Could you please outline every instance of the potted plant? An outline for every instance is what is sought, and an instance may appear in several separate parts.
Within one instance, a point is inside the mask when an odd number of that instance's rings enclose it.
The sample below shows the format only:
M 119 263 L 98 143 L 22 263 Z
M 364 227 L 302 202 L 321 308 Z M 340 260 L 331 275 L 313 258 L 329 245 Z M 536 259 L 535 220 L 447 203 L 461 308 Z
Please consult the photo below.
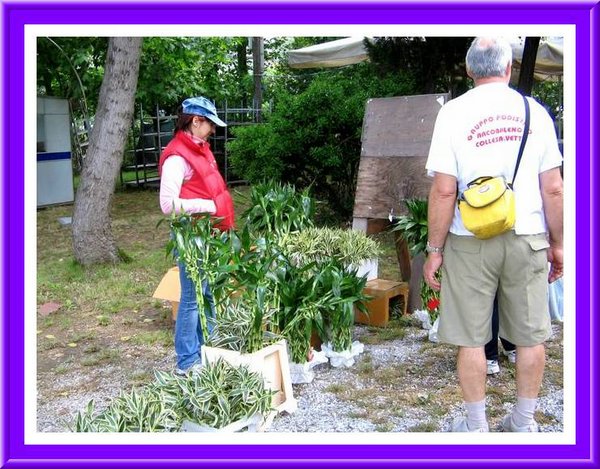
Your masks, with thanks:
M 273 181 L 268 181 L 253 186 L 249 197 L 250 207 L 241 215 L 246 224 L 255 235 L 280 239 L 289 233 L 300 231 L 313 225 L 313 220 L 315 212 L 315 201 L 310 197 L 308 188 L 298 192 L 292 184 L 283 184 Z
M 72 428 L 77 432 L 162 432 L 185 431 L 240 431 L 246 428 L 250 431 L 256 430 L 272 411 L 271 407 L 273 391 L 265 386 L 263 378 L 259 373 L 253 372 L 246 366 L 234 366 L 222 360 L 218 360 L 203 367 L 200 372 L 182 376 L 164 372 L 155 372 L 155 381 L 140 391 L 123 392 L 109 404 L 107 408 L 100 412 L 95 411 L 93 400 L 89 402 L 84 410 L 77 413 Z
M 265 279 L 253 285 L 243 279 L 248 277 L 238 276 L 237 278 L 244 287 L 238 297 L 228 300 L 214 322 L 211 332 L 201 349 L 202 361 L 207 364 L 221 359 L 233 364 L 243 364 L 262 375 L 266 386 L 274 391 L 273 406 L 278 411 L 296 411 L 297 404 L 292 391 L 286 340 L 274 332 L 273 319 L 277 311 L 275 298 Z M 253 272 L 253 279 L 260 277 L 257 273 L 257 269 L 251 269 L 247 266 L 239 271 Z
M 366 275 L 368 280 L 377 277 L 378 256 L 381 250 L 377 242 L 360 231 L 337 228 L 321 227 L 310 227 L 298 232 L 290 234 L 286 239 L 284 250 L 297 265 L 302 265 L 312 262 L 322 264 L 334 259 L 345 267 L 348 271 L 353 270 L 360 276 Z
M 412 255 L 413 256 L 413 265 L 417 264 L 414 259 L 418 257 L 425 257 L 425 252 L 428 236 L 428 223 L 427 219 L 428 211 L 428 201 L 423 199 L 410 199 L 405 201 L 408 210 L 408 214 L 396 218 L 393 226 L 392 231 L 399 231 L 408 244 Z M 422 307 L 427 310 L 430 318 L 430 323 L 433 324 L 438 317 L 439 313 L 440 298 L 439 293 L 431 289 L 422 278 L 422 271 L 417 271 L 413 268 L 413 274 L 417 274 L 421 279 L 420 298 L 422 303 Z M 440 271 L 436 274 L 438 281 L 440 278 Z M 418 264 L 423 265 L 420 261 Z
M 182 418 L 181 431 L 206 432 L 224 432 L 239 431 L 245 428 L 256 430 L 272 411 L 272 397 L 275 392 L 267 387 L 261 374 L 250 370 L 247 365 L 234 365 L 218 358 L 215 362 L 205 364 L 198 373 L 193 373 L 186 377 L 165 373 L 157 373 L 157 380 L 162 390 L 165 402 L 177 408 Z

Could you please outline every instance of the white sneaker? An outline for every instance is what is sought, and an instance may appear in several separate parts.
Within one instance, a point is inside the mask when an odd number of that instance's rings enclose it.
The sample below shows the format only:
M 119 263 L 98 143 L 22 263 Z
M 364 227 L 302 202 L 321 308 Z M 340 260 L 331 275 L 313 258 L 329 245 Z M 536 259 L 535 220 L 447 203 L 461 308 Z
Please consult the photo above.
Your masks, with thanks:
M 187 375 L 190 373 L 199 373 L 202 367 L 202 362 L 198 361 L 195 363 L 190 367 L 184 370 L 180 369 L 181 368 L 176 368 L 175 373 L 176 375 L 183 376 Z
M 487 423 L 485 427 L 476 428 L 472 430 L 468 428 L 466 417 L 458 417 L 454 419 L 451 428 L 451 432 L 489 432 L 489 428 Z
M 500 371 L 499 365 L 497 360 L 487 360 L 487 375 L 491 375 L 499 373 Z
M 510 351 L 504 351 L 503 353 L 508 359 L 509 363 L 513 363 L 512 364 L 516 363 L 516 350 L 512 350 Z
M 514 423 L 512 419 L 512 415 L 508 413 L 504 418 L 501 423 L 501 427 L 502 431 L 507 432 L 539 432 L 539 428 L 538 424 L 534 420 L 529 424 L 525 426 L 521 427 L 517 427 Z

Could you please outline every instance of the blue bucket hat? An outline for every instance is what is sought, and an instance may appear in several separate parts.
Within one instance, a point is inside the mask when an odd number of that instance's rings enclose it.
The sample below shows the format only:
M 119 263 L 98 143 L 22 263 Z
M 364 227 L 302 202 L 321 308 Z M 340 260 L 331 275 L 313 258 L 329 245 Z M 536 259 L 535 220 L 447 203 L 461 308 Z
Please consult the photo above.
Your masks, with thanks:
M 213 122 L 217 125 L 223 127 L 228 125 L 218 117 L 215 105 L 208 99 L 200 96 L 201 97 L 194 97 L 184 100 L 182 104 L 182 112 L 185 114 L 190 114 L 205 117 Z

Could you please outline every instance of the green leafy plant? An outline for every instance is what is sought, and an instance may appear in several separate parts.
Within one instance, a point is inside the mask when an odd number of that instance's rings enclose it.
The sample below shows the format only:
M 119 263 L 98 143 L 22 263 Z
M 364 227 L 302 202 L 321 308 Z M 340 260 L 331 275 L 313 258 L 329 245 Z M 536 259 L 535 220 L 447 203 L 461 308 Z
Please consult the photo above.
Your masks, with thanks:
M 400 231 L 402 235 L 407 242 L 413 256 L 415 256 L 420 253 L 424 253 L 427 241 L 428 231 L 428 223 L 427 219 L 428 213 L 428 201 L 420 199 L 409 199 L 405 201 L 409 214 L 398 217 L 393 224 L 392 231 Z
M 269 294 L 263 285 L 254 290 L 247 290 L 252 293 L 245 292 L 241 298 L 236 298 L 226 305 L 223 312 L 215 322 L 207 342 L 207 346 L 224 348 L 244 353 L 253 353 L 281 338 L 269 331 L 271 320 L 276 311 L 273 307 L 268 305 L 265 297 Z
M 301 188 L 311 186 L 316 197 L 327 202 L 326 206 L 336 215 L 338 221 L 351 217 L 361 150 L 361 131 L 367 100 L 374 97 L 399 96 L 413 94 L 414 82 L 405 72 L 389 77 L 376 72 L 367 62 L 313 77 L 309 84 L 296 92 L 289 92 L 298 86 L 290 86 L 289 79 L 275 83 L 273 112 L 258 129 L 254 127 L 236 128 L 234 140 L 230 143 L 229 150 L 231 161 L 237 172 L 253 184 L 261 181 L 266 175 L 286 183 L 292 183 Z
M 310 264 L 299 267 L 292 264 L 287 257 L 282 255 L 277 266 L 273 271 L 271 277 L 273 279 L 279 302 L 275 320 L 275 327 L 286 339 L 291 361 L 295 363 L 305 363 L 308 359 L 311 347 L 310 342 L 313 329 L 323 330 L 322 305 L 326 299 L 322 296 L 318 286 L 318 278 L 315 264 Z
M 333 262 L 321 267 L 322 271 L 318 274 L 320 294 L 323 299 L 321 308 L 324 319 L 324 332 L 323 341 L 331 343 L 332 349 L 337 352 L 349 350 L 352 345 L 352 334 L 354 323 L 354 307 L 358 308 L 361 312 L 366 312 L 365 302 L 368 298 L 363 292 L 367 281 L 365 277 L 358 277 L 355 271 L 348 271 L 337 263 Z
M 286 239 L 285 244 L 282 248 L 297 264 L 301 265 L 312 262 L 324 263 L 334 259 L 346 267 L 355 266 L 366 260 L 377 257 L 381 252 L 378 243 L 360 231 L 337 228 L 319 227 L 309 227 L 299 232 L 291 233 Z
M 133 390 L 128 393 L 121 391 L 118 397 L 114 399 L 106 409 L 100 412 L 95 412 L 95 402 L 91 400 L 83 411 L 77 413 L 74 422 L 74 431 L 79 432 L 166 432 L 177 431 L 180 425 L 180 417 L 177 413 L 177 409 L 171 406 L 164 400 L 159 388 L 155 386 L 151 386 L 142 391 Z
M 272 181 L 267 181 L 253 186 L 250 195 L 250 207 L 242 214 L 242 218 L 246 220 L 246 225 L 256 236 L 260 236 L 281 239 L 281 237 L 289 233 L 299 231 L 312 225 L 315 211 L 315 201 L 310 197 L 308 188 L 298 193 L 293 185 L 280 183 Z
M 163 392 L 165 401 L 176 407 L 183 419 L 215 428 L 221 428 L 234 422 L 248 418 L 258 414 L 265 416 L 272 410 L 272 399 L 275 392 L 265 387 L 263 376 L 259 373 L 250 371 L 246 365 L 234 366 L 221 359 L 217 359 L 213 362 L 204 365 L 199 373 L 193 373 L 186 377 L 182 377 L 168 373 L 160 372 L 156 374 L 158 384 Z
M 188 420 L 218 429 L 230 424 L 259 414 L 265 417 L 272 409 L 272 397 L 275 392 L 265 387 L 263 375 L 250 371 L 246 365 L 234 366 L 219 359 L 203 366 L 199 373 L 192 373 L 186 376 L 181 376 L 159 371 L 155 372 L 155 381 L 140 391 L 123 392 L 101 412 L 95 411 L 95 405 L 93 400 L 88 403 L 85 409 L 76 414 L 73 424 L 73 430 L 77 432 L 171 432 L 179 430 L 183 421 Z
M 199 311 L 200 322 L 204 340 L 208 339 L 209 330 L 208 326 L 209 320 L 212 316 L 211 306 L 205 298 L 203 291 L 203 280 L 209 283 L 215 302 L 216 313 L 218 316 L 220 306 L 233 287 L 231 273 L 237 268 L 237 264 L 230 261 L 240 250 L 240 242 L 236 234 L 232 232 L 221 232 L 214 227 L 214 218 L 207 214 L 194 215 L 174 213 L 170 219 L 170 224 L 172 236 L 166 247 L 167 253 L 179 258 L 183 261 L 188 275 L 194 284 Z
M 397 218 L 393 226 L 392 231 L 400 231 L 402 235 L 409 245 L 412 255 L 414 256 L 425 253 L 428 236 L 428 201 L 420 199 L 410 199 L 405 201 L 408 210 L 408 214 Z M 423 306 L 429 314 L 432 323 L 439 317 L 440 297 L 439 293 L 430 288 L 424 280 L 421 280 L 421 285 L 420 296 Z M 441 272 L 437 271 L 436 277 L 439 281 L 441 278 Z

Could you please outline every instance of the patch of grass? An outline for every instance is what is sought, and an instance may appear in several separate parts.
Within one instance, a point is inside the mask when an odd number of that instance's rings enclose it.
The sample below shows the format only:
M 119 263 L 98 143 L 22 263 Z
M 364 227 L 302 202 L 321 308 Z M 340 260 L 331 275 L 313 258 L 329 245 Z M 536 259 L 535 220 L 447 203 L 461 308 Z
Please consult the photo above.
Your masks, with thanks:
M 70 336 L 68 341 L 71 342 L 79 343 L 79 342 L 92 340 L 96 338 L 96 332 L 92 330 L 84 330 L 82 331 L 76 331 Z
M 510 392 L 507 388 L 506 383 L 502 382 L 497 385 L 490 385 L 488 380 L 488 385 L 486 391 L 487 396 L 491 399 L 496 399 L 500 404 L 511 403 L 514 401 L 514 393 Z
M 408 432 L 427 432 L 429 433 L 438 431 L 438 425 L 432 422 L 424 422 L 416 425 L 407 429 Z
M 64 330 L 71 330 L 73 326 L 73 318 L 71 314 L 64 311 L 60 312 L 52 313 L 51 315 L 44 318 L 40 319 L 37 326 L 43 329 L 48 329 L 54 327 Z
M 334 394 L 340 394 L 344 393 L 347 388 L 346 386 L 341 384 L 334 383 L 324 388 L 324 391 L 327 392 Z
M 59 375 L 61 375 L 67 373 L 72 367 L 72 359 L 69 359 L 57 365 L 54 369 L 54 374 Z
M 535 411 L 534 418 L 538 424 L 542 426 L 547 425 L 553 425 L 557 423 L 557 419 L 553 416 L 539 411 Z
M 154 380 L 154 374 L 148 371 L 142 371 L 133 373 L 129 380 L 129 387 L 140 387 L 150 383 Z
M 368 329 L 369 335 L 361 338 L 361 341 L 367 344 L 372 345 L 380 344 L 385 342 L 404 338 L 406 334 L 406 330 L 396 321 L 390 321 L 387 327 L 382 328 L 369 326 Z
M 406 335 L 406 330 L 403 328 L 392 327 L 388 327 L 381 330 L 379 336 L 382 341 L 390 341 L 394 340 L 403 339 Z
M 360 419 L 364 419 L 368 417 L 368 413 L 366 411 L 362 410 L 358 411 L 353 411 L 348 413 L 347 416 L 350 418 Z
M 83 353 L 88 354 L 92 354 L 100 352 L 103 349 L 97 344 L 91 344 L 93 345 L 89 345 L 83 348 Z
M 112 348 L 105 348 L 100 351 L 91 355 L 91 356 L 84 358 L 81 362 L 82 366 L 90 367 L 100 365 L 100 364 L 117 363 L 121 360 L 121 354 L 119 350 Z
M 380 432 L 386 433 L 391 432 L 394 428 L 394 424 L 390 421 L 379 424 L 378 423 L 375 427 L 375 431 Z
M 374 364 L 373 366 L 372 358 L 370 354 L 366 353 L 364 357 L 359 362 L 356 368 L 357 373 L 363 377 L 372 376 L 375 369 Z
M 38 350 L 43 351 L 47 351 L 52 350 L 58 348 L 64 347 L 64 344 L 60 342 L 55 340 L 56 341 L 46 341 L 39 344 L 38 345 Z
M 103 326 L 108 326 L 110 322 L 110 321 L 109 317 L 103 314 L 96 316 L 96 318 L 98 321 L 98 325 Z
M 132 342 L 139 345 L 161 345 L 165 347 L 170 347 L 173 343 L 173 339 L 171 331 L 163 330 L 159 330 L 155 331 L 141 332 L 132 337 Z

